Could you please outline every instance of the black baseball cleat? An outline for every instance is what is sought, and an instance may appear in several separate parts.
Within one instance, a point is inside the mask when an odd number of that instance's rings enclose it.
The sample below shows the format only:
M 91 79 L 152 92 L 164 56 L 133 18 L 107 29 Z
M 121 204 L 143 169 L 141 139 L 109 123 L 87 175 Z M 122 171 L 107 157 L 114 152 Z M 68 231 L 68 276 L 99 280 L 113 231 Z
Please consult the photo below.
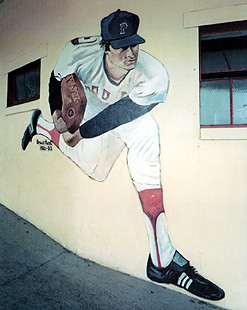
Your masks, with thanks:
M 32 141 L 33 136 L 37 134 L 36 129 L 37 122 L 40 115 L 41 115 L 41 111 L 38 109 L 33 112 L 30 123 L 27 127 L 23 135 L 22 141 L 21 145 L 23 150 L 25 150 L 30 142 Z
M 174 256 L 173 260 L 168 266 L 164 268 L 160 268 L 156 267 L 153 263 L 150 254 L 148 259 L 147 268 L 147 275 L 150 280 L 160 283 L 172 284 L 182 288 L 191 293 L 199 297 L 214 301 L 224 299 L 225 295 L 224 291 L 216 285 L 198 274 L 194 267 L 190 266 L 189 261 L 185 260 L 180 253 L 176 252 Z M 176 256 L 180 258 L 181 263 L 181 258 L 184 259 L 182 265 L 177 263 L 176 262 Z

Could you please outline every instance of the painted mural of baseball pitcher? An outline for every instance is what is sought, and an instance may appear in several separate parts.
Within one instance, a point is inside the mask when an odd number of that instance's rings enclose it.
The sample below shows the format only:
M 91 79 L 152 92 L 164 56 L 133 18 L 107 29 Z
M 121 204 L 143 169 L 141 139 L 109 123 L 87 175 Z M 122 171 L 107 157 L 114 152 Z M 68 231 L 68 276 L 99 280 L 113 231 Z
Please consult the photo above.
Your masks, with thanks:
M 156 123 L 149 113 L 157 104 L 164 102 L 167 94 L 169 81 L 166 69 L 159 61 L 139 48 L 145 41 L 137 32 L 139 25 L 139 17 L 129 12 L 118 10 L 101 20 L 101 36 L 75 38 L 67 44 L 58 59 L 50 78 L 49 89 L 49 100 L 53 123 L 48 122 L 43 118 L 40 110 L 34 111 L 30 123 L 23 134 L 22 147 L 24 151 L 35 134 L 41 134 L 49 139 L 68 157 L 93 179 L 100 181 L 104 180 L 124 147 L 128 147 L 128 167 L 134 185 L 138 193 L 144 214 L 150 245 L 150 253 L 147 265 L 147 275 L 151 280 L 161 283 L 170 283 L 180 287 L 197 296 L 212 300 L 219 300 L 225 297 L 224 291 L 213 283 L 199 275 L 186 259 L 173 247 L 168 234 L 163 204 L 163 197 L 160 173 L 160 158 L 159 131 Z

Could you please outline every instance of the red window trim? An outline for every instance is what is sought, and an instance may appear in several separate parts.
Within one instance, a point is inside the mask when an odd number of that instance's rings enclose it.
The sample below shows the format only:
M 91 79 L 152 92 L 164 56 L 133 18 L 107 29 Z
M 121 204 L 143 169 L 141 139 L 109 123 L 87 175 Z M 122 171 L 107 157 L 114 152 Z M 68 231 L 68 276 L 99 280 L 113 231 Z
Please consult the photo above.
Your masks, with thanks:
M 232 22 L 220 24 L 203 26 L 200 27 L 200 36 L 202 35 L 213 34 L 211 35 L 217 34 L 229 32 L 235 32 L 247 30 L 247 21 L 241 21 L 237 22 Z
M 227 124 L 229 125 L 200 125 L 201 128 L 240 128 L 247 127 L 247 124 L 239 124 L 231 125 Z

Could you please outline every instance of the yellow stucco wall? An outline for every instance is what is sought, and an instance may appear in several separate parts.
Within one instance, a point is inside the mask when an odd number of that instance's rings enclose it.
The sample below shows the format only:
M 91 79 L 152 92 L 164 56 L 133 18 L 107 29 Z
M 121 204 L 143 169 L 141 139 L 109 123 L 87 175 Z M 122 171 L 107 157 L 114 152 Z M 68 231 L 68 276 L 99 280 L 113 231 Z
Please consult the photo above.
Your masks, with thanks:
M 24 153 L 20 146 L 23 132 L 30 118 L 33 109 L 39 107 L 46 119 L 50 120 L 47 98 L 47 88 L 49 76 L 59 54 L 69 40 L 78 36 L 96 35 L 100 33 L 99 23 L 102 18 L 117 9 L 132 11 L 141 17 L 139 32 L 146 40 L 142 48 L 164 63 L 169 73 L 170 87 L 166 102 L 156 107 L 152 114 L 159 124 L 160 134 L 162 173 L 166 213 L 169 231 L 175 247 L 195 265 L 201 273 L 213 280 L 226 290 L 226 298 L 216 304 L 235 310 L 246 309 L 247 298 L 245 292 L 247 273 L 246 261 L 247 255 L 247 189 L 247 149 L 246 132 L 242 129 L 229 132 L 200 132 L 199 119 L 199 78 L 198 25 L 243 19 L 247 14 L 246 1 L 236 0 L 181 1 L 145 0 L 134 1 L 104 0 L 83 1 L 79 0 L 9 0 L 0 4 L 0 93 L 0 202 L 32 223 L 56 240 L 81 256 L 141 278 L 146 279 L 145 270 L 149 246 L 140 203 L 130 179 L 126 163 L 126 150 L 122 153 L 107 179 L 103 183 L 98 183 L 89 178 L 74 164 L 54 147 L 52 152 L 41 152 L 35 140 Z M 35 102 L 6 109 L 7 83 L 7 72 L 40 57 L 42 58 L 41 73 L 41 99 Z

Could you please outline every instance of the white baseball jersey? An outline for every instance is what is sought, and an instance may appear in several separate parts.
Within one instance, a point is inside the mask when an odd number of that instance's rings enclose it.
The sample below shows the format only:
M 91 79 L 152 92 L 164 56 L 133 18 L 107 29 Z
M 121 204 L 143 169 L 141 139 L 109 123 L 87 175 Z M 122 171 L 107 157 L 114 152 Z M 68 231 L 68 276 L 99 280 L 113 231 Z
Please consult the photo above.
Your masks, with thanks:
M 104 61 L 104 51 L 99 44 L 102 37 L 98 36 L 93 37 L 85 37 L 79 38 L 77 44 L 70 42 L 66 45 L 57 62 L 54 69 L 54 75 L 59 80 L 71 73 L 76 73 L 84 86 L 88 100 L 85 116 L 85 120 L 80 130 L 83 137 L 88 138 L 94 137 L 135 119 L 151 110 L 156 104 L 164 101 L 168 90 L 169 81 L 167 72 L 164 66 L 156 58 L 139 49 L 138 59 L 135 68 L 129 71 L 125 77 L 120 83 L 116 83 L 109 78 Z

